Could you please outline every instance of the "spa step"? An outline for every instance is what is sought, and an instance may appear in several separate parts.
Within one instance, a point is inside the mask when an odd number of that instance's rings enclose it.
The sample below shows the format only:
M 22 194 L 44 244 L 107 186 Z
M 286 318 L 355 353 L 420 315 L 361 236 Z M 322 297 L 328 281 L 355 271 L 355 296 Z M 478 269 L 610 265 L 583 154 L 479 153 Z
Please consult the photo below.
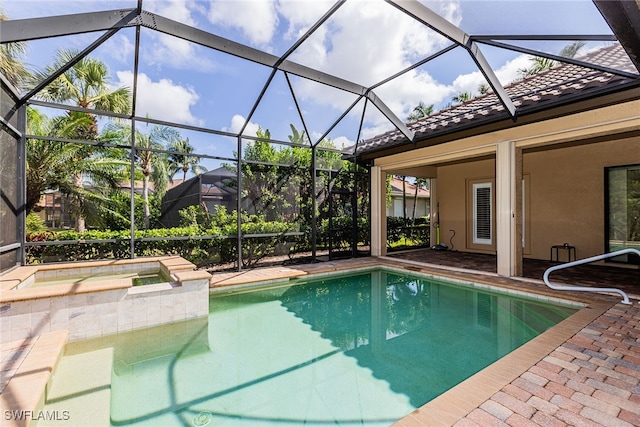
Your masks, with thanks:
M 42 408 L 46 394 L 46 390 L 50 383 L 51 376 L 59 361 L 68 336 L 68 331 L 57 331 L 43 334 L 32 339 L 34 342 L 26 355 L 20 364 L 21 357 L 13 359 L 16 363 L 20 363 L 0 396 L 0 406 L 3 416 L 3 426 L 28 426 Z M 24 349 L 29 347 L 20 347 Z

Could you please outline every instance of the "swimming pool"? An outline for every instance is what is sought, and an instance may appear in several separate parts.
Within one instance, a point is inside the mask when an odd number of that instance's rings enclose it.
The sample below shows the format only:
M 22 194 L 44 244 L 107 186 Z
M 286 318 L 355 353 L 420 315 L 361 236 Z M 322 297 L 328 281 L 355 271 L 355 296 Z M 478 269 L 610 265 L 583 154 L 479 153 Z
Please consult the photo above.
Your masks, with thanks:
M 82 408 L 90 408 L 93 425 L 268 425 L 389 425 L 572 314 L 577 308 L 510 296 L 393 270 L 384 269 L 302 282 L 254 290 L 245 289 L 211 295 L 209 319 L 181 323 L 68 345 L 53 380 L 45 410 L 68 410 L 72 419 L 86 416 Z M 90 366 L 90 378 L 81 366 Z

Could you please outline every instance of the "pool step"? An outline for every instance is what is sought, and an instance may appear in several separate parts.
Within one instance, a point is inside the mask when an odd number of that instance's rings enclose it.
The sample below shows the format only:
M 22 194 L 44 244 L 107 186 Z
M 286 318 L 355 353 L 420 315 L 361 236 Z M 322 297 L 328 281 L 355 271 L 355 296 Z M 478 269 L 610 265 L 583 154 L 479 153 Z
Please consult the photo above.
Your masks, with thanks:
M 90 351 L 78 351 L 73 349 L 73 342 L 67 349 L 56 370 L 56 374 L 52 380 L 48 390 L 43 410 L 49 419 L 37 422 L 37 427 L 103 426 L 110 426 L 111 382 L 114 351 L 112 347 L 105 347 Z
M 3 418 L 3 426 L 24 426 L 33 425 L 32 421 L 36 417 L 43 406 L 47 390 L 50 384 L 51 376 L 59 362 L 68 336 L 68 331 L 55 331 L 40 335 L 36 338 L 32 338 L 33 342 L 30 349 L 25 346 L 19 347 L 28 352 L 24 358 L 18 355 L 12 359 L 14 363 L 20 363 L 13 375 L 0 395 L 0 406 Z

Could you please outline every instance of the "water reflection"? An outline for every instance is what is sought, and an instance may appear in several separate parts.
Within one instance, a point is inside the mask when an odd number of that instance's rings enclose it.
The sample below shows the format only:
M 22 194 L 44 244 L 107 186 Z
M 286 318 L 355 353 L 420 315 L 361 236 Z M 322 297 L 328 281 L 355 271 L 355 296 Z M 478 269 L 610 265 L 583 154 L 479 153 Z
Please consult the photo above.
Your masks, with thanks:
M 440 281 L 409 276 L 383 271 L 320 281 L 290 288 L 279 297 L 282 304 L 348 355 L 356 358 L 359 365 L 371 369 L 376 377 L 387 381 L 395 391 L 409 396 L 413 405 L 420 406 L 572 314 L 576 310 L 540 304 L 534 301 L 512 298 L 505 295 L 487 293 L 464 287 L 447 285 Z

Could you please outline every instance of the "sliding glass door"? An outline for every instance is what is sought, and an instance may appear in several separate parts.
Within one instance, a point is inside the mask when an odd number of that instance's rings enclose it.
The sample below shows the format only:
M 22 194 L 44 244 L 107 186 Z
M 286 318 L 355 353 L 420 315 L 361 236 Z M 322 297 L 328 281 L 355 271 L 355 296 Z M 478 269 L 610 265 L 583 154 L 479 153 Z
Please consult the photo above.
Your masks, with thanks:
M 608 252 L 629 248 L 640 249 L 640 165 L 632 165 L 628 166 L 605 168 L 606 190 L 606 219 L 607 223 L 606 248 Z M 640 264 L 640 257 L 633 254 L 629 254 L 613 258 L 614 261 L 627 263 Z

